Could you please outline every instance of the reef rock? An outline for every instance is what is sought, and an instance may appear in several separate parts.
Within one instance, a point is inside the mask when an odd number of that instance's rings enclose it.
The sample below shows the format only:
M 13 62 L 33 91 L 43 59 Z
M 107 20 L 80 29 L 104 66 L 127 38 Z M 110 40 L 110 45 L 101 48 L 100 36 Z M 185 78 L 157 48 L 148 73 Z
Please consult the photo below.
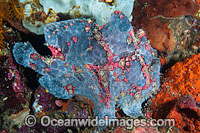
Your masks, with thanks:
M 172 32 L 168 27 L 169 23 L 176 17 L 179 17 L 189 15 L 194 15 L 198 12 L 199 8 L 199 6 L 192 0 L 176 0 L 172 1 L 166 0 L 137 0 L 132 13 L 134 18 L 133 21 L 133 25 L 134 25 L 138 28 L 144 28 L 145 32 L 146 30 L 148 34 L 148 39 L 149 39 L 153 48 L 155 48 L 160 51 L 171 51 L 175 48 L 176 42 Z
M 153 118 L 158 119 L 174 119 L 175 121 L 175 127 L 179 128 L 181 132 L 200 132 L 200 106 L 192 96 L 184 96 L 176 99 L 175 100 L 163 105 L 162 107 L 157 110 L 156 109 L 153 113 Z
M 16 43 L 13 49 L 13 53 L 15 58 L 18 63 L 26 67 L 30 67 L 43 76 L 39 79 L 39 83 L 52 94 L 58 98 L 67 99 L 72 98 L 75 94 L 87 96 L 94 104 L 94 114 L 102 118 L 106 115 L 113 118 L 115 117 L 115 106 L 118 105 L 128 116 L 138 116 L 142 115 L 141 108 L 142 103 L 156 90 L 159 88 L 160 82 L 160 78 L 159 74 L 160 70 L 160 60 L 156 56 L 156 52 L 150 45 L 143 30 L 135 31 L 132 26 L 127 17 L 119 11 L 115 11 L 112 15 L 111 20 L 106 24 L 102 26 L 99 26 L 90 20 L 82 19 L 75 19 L 47 24 L 44 31 L 47 44 L 53 55 L 51 60 L 39 55 L 34 49 L 29 42 L 21 43 Z
M 36 91 L 35 94 L 35 100 L 32 107 L 34 111 L 36 116 L 40 118 L 45 115 L 48 115 L 54 111 L 56 111 L 56 106 L 54 102 L 55 99 L 54 96 L 49 93 L 48 94 L 48 90 L 47 92 L 46 89 L 41 86 L 39 86 Z
M 200 119 L 199 112 L 199 108 L 200 96 L 199 98 L 200 90 L 200 70 L 199 66 L 200 62 L 200 53 L 197 55 L 193 55 L 185 60 L 177 63 L 166 73 L 164 74 L 162 82 L 161 89 L 150 101 L 152 101 L 151 109 L 153 112 L 153 118 L 162 119 L 168 118 L 172 118 L 176 120 L 176 127 L 180 128 L 181 131 L 189 131 L 193 132 L 196 131 L 194 130 L 199 131 L 199 123 Z
M 177 63 L 166 73 L 165 74 L 163 78 L 163 83 L 161 87 L 161 90 L 157 93 L 155 98 L 153 98 L 152 103 L 153 101 L 152 108 L 153 110 L 157 108 L 163 104 L 173 100 L 177 98 L 188 94 L 194 97 L 197 102 L 200 102 L 200 96 L 199 98 L 200 88 L 200 78 L 199 80 L 200 74 L 200 70 L 199 66 L 200 62 L 200 54 L 196 55 L 193 55 L 185 60 Z

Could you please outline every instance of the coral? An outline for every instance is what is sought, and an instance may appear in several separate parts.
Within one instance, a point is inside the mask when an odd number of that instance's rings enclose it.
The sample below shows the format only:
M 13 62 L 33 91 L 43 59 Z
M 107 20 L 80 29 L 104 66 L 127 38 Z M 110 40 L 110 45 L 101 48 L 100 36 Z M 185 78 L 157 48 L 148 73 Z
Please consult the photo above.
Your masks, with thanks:
M 11 123 L 12 121 L 11 125 L 19 125 L 23 123 L 26 116 L 29 115 L 30 111 L 30 110 L 28 107 L 18 113 L 16 114 L 12 114 L 6 119 L 10 119 Z
M 4 99 L 7 97 L 6 101 L 8 104 L 5 104 L 5 106 L 10 107 L 14 105 L 15 105 L 16 102 L 21 102 L 21 104 L 25 104 L 25 98 L 22 94 L 25 90 L 29 90 L 25 84 L 24 83 L 24 79 L 22 78 L 21 77 L 18 70 L 17 71 L 17 67 L 14 65 L 13 60 L 9 52 L 8 51 L 7 55 L 0 56 L 0 66 L 1 76 L 0 93 L 1 94 L 0 97 L 1 95 L 3 100 Z M 13 105 L 12 103 L 13 97 L 16 97 L 13 99 L 18 99 L 15 101 L 13 101 Z M 12 98 L 11 99 L 11 100 L 8 99 Z
M 194 45 L 193 43 L 193 48 L 196 49 L 200 49 L 200 41 L 196 42 Z
M 164 59 L 161 55 L 160 57 L 160 61 L 162 66 L 166 64 L 166 59 Z
M 115 4 L 115 0 L 99 0 L 99 2 L 103 2 L 107 3 L 112 6 Z
M 173 100 L 176 98 L 189 94 L 193 96 L 197 102 L 200 102 L 200 96 L 199 98 L 200 88 L 200 78 L 199 80 L 200 74 L 200 66 L 199 68 L 200 60 L 200 54 L 196 55 L 193 55 L 185 60 L 177 63 L 166 73 L 164 75 L 163 80 L 163 84 L 161 85 L 161 89 L 152 100 L 152 107 L 151 107 L 153 110 L 160 107 L 163 104 Z
M 197 19 L 200 19 L 200 10 L 199 10 L 194 17 Z
M 1 0 L 0 9 L 0 16 L 4 19 L 11 18 L 15 20 L 22 20 L 23 18 L 24 13 L 23 15 L 24 8 L 23 7 L 18 1 L 14 0 Z
M 49 23 L 56 22 L 56 21 L 58 18 L 57 14 L 51 9 L 49 9 L 49 11 L 47 15 L 46 22 L 47 23 Z
M 46 24 L 50 22 L 55 22 L 61 20 L 59 19 L 63 19 L 65 20 L 71 18 L 91 18 L 96 20 L 97 24 L 103 24 L 109 21 L 109 19 L 113 11 L 117 10 L 121 10 L 128 16 L 129 20 L 132 20 L 132 16 L 131 13 L 133 8 L 134 0 L 126 0 L 126 2 L 124 2 L 124 0 L 101 2 L 96 1 L 98 0 L 91 0 L 90 2 L 86 1 L 79 0 L 73 1 L 75 0 L 61 0 L 57 1 L 53 0 L 46 1 L 42 0 L 41 1 L 37 0 L 20 0 L 25 6 L 25 13 L 27 13 L 24 20 L 23 21 L 23 26 L 32 32 L 38 35 L 40 35 L 44 34 L 44 29 L 43 31 L 45 24 Z M 58 15 L 62 13 L 62 16 Z M 100 8 L 95 8 L 97 7 L 102 7 Z
M 27 32 L 27 30 L 26 30 L 19 24 L 20 22 L 23 18 L 24 14 L 24 10 L 23 5 L 22 5 L 17 1 L 19 0 L 1 0 L 0 3 L 0 48 L 5 48 L 5 32 L 3 26 L 4 25 L 3 21 L 9 22 L 11 25 L 17 29 Z
M 27 132 L 25 133 L 36 133 L 41 132 L 56 133 L 69 132 L 71 131 L 72 133 L 72 130 L 69 129 L 73 127 L 66 126 L 62 125 L 64 126 L 58 125 L 60 126 L 56 125 L 58 126 L 53 125 L 55 126 L 48 125 L 50 126 L 44 126 L 39 122 L 38 122 L 33 126 L 22 125 L 20 128 L 16 129 L 15 133 L 16 132 L 23 133 Z M 66 116 L 65 115 L 65 114 L 60 113 L 56 113 L 54 114 L 50 116 L 49 115 L 50 119 L 64 119 L 62 120 L 66 119 L 70 119 Z M 75 132 L 77 132 L 77 130 L 73 131 Z M 77 129 L 79 128 L 77 127 L 76 127 Z
M 157 49 L 160 51 L 172 51 L 175 47 L 175 39 L 172 32 L 168 27 L 169 22 L 172 20 L 176 17 L 180 17 L 186 15 L 195 15 L 199 9 L 198 5 L 191 0 L 184 0 L 180 1 L 176 0 L 172 1 L 164 0 L 136 0 L 132 15 L 134 16 L 133 25 L 134 25 L 138 28 L 144 28 L 145 31 L 146 29 L 148 36 L 149 34 L 148 39 L 150 40 L 152 47 Z
M 62 105 L 62 111 L 67 113 L 71 115 L 73 119 L 74 118 L 88 118 L 90 116 L 91 119 L 93 117 L 93 113 L 92 111 L 94 107 L 94 106 L 91 100 L 87 99 L 86 97 L 82 96 L 78 95 L 80 96 L 76 96 L 72 99 L 70 99 L 66 102 L 63 102 Z
M 146 127 L 138 126 L 140 127 L 135 127 L 132 129 L 128 129 L 125 127 L 116 127 L 115 129 L 111 130 L 106 129 L 104 132 L 119 133 L 159 133 L 159 130 L 158 132 L 157 127 L 152 127 L 148 126 L 150 127 Z
M 40 118 L 45 115 L 47 115 L 54 111 L 56 111 L 56 106 L 54 102 L 55 99 L 54 96 L 47 92 L 47 90 L 41 86 L 39 86 L 36 91 L 35 94 L 35 100 L 33 104 L 33 109 L 35 113 L 36 116 Z
M 131 131 L 133 132 L 131 133 L 143 133 L 148 132 L 159 133 L 159 131 L 152 127 L 137 127 Z
M 187 15 L 195 15 L 197 12 L 199 8 L 197 4 L 192 0 L 181 0 L 183 1 L 176 0 L 172 1 L 162 0 L 149 0 L 147 1 L 146 2 L 147 6 L 144 9 L 148 16 L 152 17 L 153 16 L 161 15 L 167 17 L 179 17 Z M 142 0 L 142 4 L 144 1 L 145 0 Z
M 159 54 L 163 56 L 161 57 L 166 61 L 165 65 L 163 65 L 161 73 L 173 66 L 176 62 L 181 61 L 182 61 L 187 58 L 194 54 L 198 54 L 200 50 L 200 46 L 199 42 L 200 38 L 200 28 L 199 23 L 200 25 L 200 20 L 193 18 L 195 17 L 189 16 L 186 16 L 182 17 L 173 19 L 171 23 L 167 26 L 173 31 L 174 36 L 176 39 L 176 46 L 173 51 L 167 52 L 168 53 L 163 52 Z
M 70 18 L 84 17 L 88 18 L 89 17 L 95 20 L 97 24 L 102 25 L 108 22 L 111 15 L 115 10 L 119 10 L 124 12 L 123 13 L 127 16 L 130 21 L 132 20 L 132 15 L 131 15 L 134 3 L 134 0 L 106 0 L 103 2 L 99 2 L 99 0 L 90 0 L 90 2 L 81 0 L 75 0 L 77 1 L 71 0 L 58 0 L 60 1 L 50 0 L 46 1 L 44 0 L 39 1 L 44 8 L 44 11 L 47 13 L 51 7 L 56 13 L 69 13 Z M 74 7 L 78 7 L 79 8 L 74 8 Z M 26 1 L 28 0 L 23 0 Z
M 128 116 L 138 116 L 142 115 L 141 108 L 142 103 L 154 92 L 159 88 L 160 82 L 159 72 L 160 70 L 160 61 L 155 50 L 150 45 L 145 36 L 145 32 L 141 29 L 136 32 L 125 15 L 119 11 L 115 11 L 112 15 L 111 20 L 106 24 L 102 26 L 97 25 L 93 21 L 84 19 L 74 19 L 47 24 L 44 31 L 45 33 L 46 44 L 52 52 L 52 58 L 50 59 L 39 55 L 34 49 L 29 42 L 21 43 L 23 42 L 16 43 L 13 49 L 13 54 L 17 62 L 18 63 L 26 67 L 30 67 L 43 76 L 39 79 L 39 83 L 52 94 L 56 97 L 64 99 L 69 99 L 76 94 L 85 96 L 93 102 L 94 106 L 94 114 L 102 118 L 106 115 L 113 118 L 115 117 L 115 106 L 118 105 Z
M 177 63 L 166 73 L 164 75 L 162 80 L 160 80 L 164 83 L 161 85 L 161 90 L 150 100 L 148 101 L 152 101 L 151 107 L 150 107 L 153 112 L 153 118 L 159 119 L 172 118 L 176 120 L 176 127 L 178 127 L 181 131 L 181 132 L 185 131 L 190 132 L 198 132 L 199 130 L 199 120 L 200 116 L 198 104 L 200 101 L 199 92 L 200 94 L 200 70 L 199 66 L 200 60 L 200 54 L 196 55 L 193 55 L 185 60 Z M 192 96 L 187 96 L 187 95 L 191 95 Z
M 174 49 L 176 42 L 175 37 L 174 39 L 173 32 L 168 28 L 168 24 L 160 21 L 157 19 L 152 19 L 152 20 L 144 22 L 146 26 L 144 26 L 144 29 L 149 29 L 147 30 L 149 34 L 148 36 L 152 46 L 153 47 L 160 51 L 172 51 Z M 148 24 L 151 23 L 151 25 Z
M 106 128 L 102 131 L 104 132 L 119 133 L 180 133 L 179 129 L 173 126 L 166 126 L 168 125 L 162 126 L 135 126 L 134 128 L 132 124 L 129 124 L 125 126 L 121 126 L 113 128 Z M 145 120 L 149 121 L 151 119 L 146 120 L 148 119 Z M 144 120 L 144 118 L 141 119 Z
M 200 1 L 199 0 L 195 0 L 196 3 L 199 4 L 200 4 Z
M 20 74 L 14 62 L 11 54 L 8 49 L 4 48 L 6 49 L 0 50 L 0 115 L 0 126 L 1 124 L 0 130 L 3 129 L 8 129 L 10 133 L 11 132 L 12 132 L 10 128 L 11 128 L 16 125 L 21 125 L 19 124 L 23 123 L 24 118 L 29 111 L 29 109 L 28 109 L 31 97 L 31 93 L 30 88 L 27 87 L 23 78 Z
M 21 1 L 24 6 L 24 11 L 25 13 L 24 18 L 22 22 L 24 27 L 30 31 L 38 35 L 45 34 L 43 33 L 44 25 L 47 23 L 51 22 L 55 22 L 57 19 L 58 18 L 56 13 L 54 13 L 52 9 L 49 9 L 49 10 L 48 14 L 45 13 L 42 6 L 41 5 L 39 1 L 40 0 L 33 0 L 29 1 L 25 0 L 26 1 Z
M 1 49 L 5 48 L 4 39 L 5 39 L 4 35 L 4 31 L 2 25 L 3 25 L 2 22 L 1 15 L 0 17 L 0 49 Z
M 161 119 L 159 118 L 166 119 L 164 118 L 170 119 L 174 119 L 175 121 L 175 127 L 179 128 L 180 130 L 180 132 L 200 132 L 200 106 L 192 96 L 182 96 L 184 97 L 180 97 L 174 100 L 164 104 L 161 108 L 159 108 L 153 112 L 153 118 L 156 119 Z
M 169 28 L 173 31 L 174 35 L 176 38 L 176 43 L 177 43 L 175 48 L 174 51 L 169 53 L 169 57 L 174 59 L 175 60 L 181 60 L 185 59 L 185 58 L 190 56 L 195 53 L 196 55 L 198 47 L 195 50 L 194 45 L 194 43 L 199 40 L 199 26 L 198 26 L 200 22 L 193 17 L 191 16 L 186 16 L 188 17 L 183 17 L 174 19 L 169 25 Z M 171 56 L 173 57 L 170 57 Z

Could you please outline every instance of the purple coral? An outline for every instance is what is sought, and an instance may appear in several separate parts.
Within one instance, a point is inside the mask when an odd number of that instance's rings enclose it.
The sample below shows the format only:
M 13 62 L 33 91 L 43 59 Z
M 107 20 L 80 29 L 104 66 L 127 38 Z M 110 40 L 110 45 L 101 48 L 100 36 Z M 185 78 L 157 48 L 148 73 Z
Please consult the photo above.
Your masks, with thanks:
M 156 52 L 150 45 L 146 38 L 143 30 L 135 31 L 126 16 L 122 13 L 118 11 L 115 11 L 112 16 L 110 21 L 106 24 L 102 26 L 99 26 L 90 20 L 82 19 L 75 19 L 63 21 L 47 24 L 44 31 L 47 45 L 52 52 L 53 58 L 51 62 L 46 62 L 47 59 L 39 55 L 29 43 L 16 43 L 13 50 L 14 57 L 18 63 L 26 67 L 30 67 L 43 76 L 39 80 L 40 84 L 55 96 L 59 98 L 68 99 L 77 94 L 86 96 L 94 102 L 94 113 L 102 118 L 106 115 L 113 118 L 115 117 L 115 106 L 118 105 L 128 116 L 137 116 L 142 115 L 141 108 L 142 103 L 159 87 L 160 83 L 159 73 L 160 69 L 160 61 L 156 56 Z

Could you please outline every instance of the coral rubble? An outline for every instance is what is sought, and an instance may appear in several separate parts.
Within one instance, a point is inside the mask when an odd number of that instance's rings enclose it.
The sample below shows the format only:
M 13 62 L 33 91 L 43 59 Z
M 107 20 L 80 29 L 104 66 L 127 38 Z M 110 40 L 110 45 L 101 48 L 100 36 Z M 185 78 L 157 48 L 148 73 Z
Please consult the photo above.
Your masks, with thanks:
M 97 25 L 94 21 L 83 19 L 75 19 L 47 24 L 44 31 L 45 33 L 46 44 L 51 51 L 53 55 L 51 59 L 40 56 L 34 49 L 29 42 L 21 43 L 23 42 L 16 43 L 13 49 L 13 53 L 15 58 L 18 63 L 26 67 L 30 67 L 43 76 L 39 80 L 40 84 L 52 94 L 58 98 L 67 99 L 71 98 L 76 94 L 83 95 L 92 100 L 94 107 L 94 114 L 103 117 L 106 115 L 113 118 L 115 117 L 115 106 L 119 106 L 128 116 L 138 116 L 142 115 L 141 108 L 142 103 L 154 92 L 159 88 L 160 82 L 160 78 L 159 74 L 160 68 L 160 60 L 156 57 L 157 53 L 150 45 L 145 36 L 145 32 L 141 29 L 136 32 L 125 15 L 119 11 L 115 11 L 112 15 L 111 20 L 106 24 L 102 26 Z

